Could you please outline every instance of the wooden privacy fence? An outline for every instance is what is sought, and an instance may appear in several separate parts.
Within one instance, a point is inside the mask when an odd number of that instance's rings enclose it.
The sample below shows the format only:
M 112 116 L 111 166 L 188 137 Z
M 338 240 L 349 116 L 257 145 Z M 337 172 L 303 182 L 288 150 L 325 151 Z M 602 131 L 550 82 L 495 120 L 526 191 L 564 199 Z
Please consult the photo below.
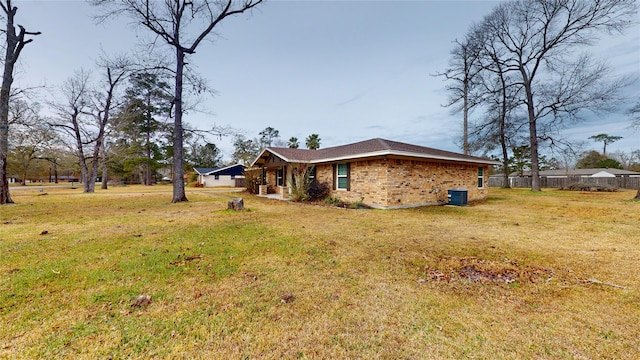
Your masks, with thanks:
M 541 187 L 556 188 L 566 187 L 572 184 L 587 184 L 592 185 L 605 186 L 622 189 L 636 189 L 640 188 L 640 177 L 588 177 L 572 176 L 570 177 L 555 178 L 551 177 L 541 177 L 540 179 Z M 509 177 L 510 187 L 517 188 L 526 188 L 531 187 L 531 183 L 532 179 L 529 177 Z M 489 177 L 488 187 L 504 187 L 504 179 L 497 177 Z

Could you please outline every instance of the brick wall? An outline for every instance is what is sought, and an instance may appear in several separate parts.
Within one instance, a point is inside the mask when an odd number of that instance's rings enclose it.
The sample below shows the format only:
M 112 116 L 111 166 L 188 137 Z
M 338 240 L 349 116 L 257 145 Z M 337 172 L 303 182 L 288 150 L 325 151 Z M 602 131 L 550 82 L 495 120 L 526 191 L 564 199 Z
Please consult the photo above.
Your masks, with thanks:
M 485 188 L 477 189 L 478 171 L 478 165 L 455 164 L 421 161 L 389 159 L 378 160 L 354 161 L 350 163 L 350 191 L 340 190 L 333 190 L 331 195 L 344 201 L 349 202 L 363 201 L 365 204 L 376 207 L 404 207 L 442 203 L 446 203 L 449 189 L 461 188 L 468 189 L 468 200 L 477 200 L 487 198 L 486 177 L 485 178 Z M 319 165 L 316 170 L 318 179 L 333 185 L 333 171 L 331 165 Z M 488 172 L 485 166 L 485 174 Z
M 276 191 L 276 170 L 275 168 L 271 168 L 266 170 L 266 183 L 268 186 L 268 193 L 275 193 Z
M 332 190 L 331 195 L 346 202 L 353 202 L 362 201 L 369 206 L 384 208 L 405 207 L 444 203 L 448 201 L 447 190 L 461 188 L 468 189 L 468 201 L 484 199 L 487 195 L 487 186 L 488 176 L 485 175 L 485 188 L 477 189 L 478 171 L 478 166 L 471 164 L 457 164 L 410 160 L 388 159 L 375 159 L 350 162 L 350 190 Z M 329 164 L 318 164 L 316 168 L 316 179 L 333 187 L 333 166 Z M 267 169 L 267 183 L 273 186 L 275 182 L 275 169 Z M 486 175 L 488 170 L 485 165 L 484 172 Z

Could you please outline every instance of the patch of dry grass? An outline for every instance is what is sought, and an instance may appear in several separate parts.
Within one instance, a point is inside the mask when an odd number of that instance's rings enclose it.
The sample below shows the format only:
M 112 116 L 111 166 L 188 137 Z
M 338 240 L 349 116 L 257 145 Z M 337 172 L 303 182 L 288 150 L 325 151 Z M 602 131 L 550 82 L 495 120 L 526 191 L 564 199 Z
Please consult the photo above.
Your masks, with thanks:
M 196 358 L 599 358 L 634 359 L 640 356 L 638 320 L 640 316 L 640 203 L 631 201 L 634 192 L 590 193 L 491 189 L 489 199 L 468 207 L 433 207 L 388 211 L 343 209 L 281 202 L 243 195 L 248 211 L 227 212 L 225 202 L 236 194 L 224 194 L 205 189 L 188 189 L 189 203 L 170 204 L 170 186 L 141 187 L 130 186 L 84 195 L 79 190 L 46 188 L 46 197 L 37 189 L 11 190 L 17 204 L 0 208 L 0 357 L 147 358 L 183 357 Z

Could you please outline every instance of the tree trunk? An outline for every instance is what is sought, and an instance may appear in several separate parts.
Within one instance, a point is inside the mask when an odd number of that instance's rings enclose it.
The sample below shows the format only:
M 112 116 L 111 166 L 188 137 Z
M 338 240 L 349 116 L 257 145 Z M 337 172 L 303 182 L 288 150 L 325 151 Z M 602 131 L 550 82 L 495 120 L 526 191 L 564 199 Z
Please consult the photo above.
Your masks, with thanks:
M 5 204 L 14 203 L 10 196 L 8 180 L 7 167 L 8 141 L 8 93 L 5 102 L 4 95 L 4 83 L 7 79 L 5 76 L 2 87 L 2 95 L 0 95 L 0 113 L 0 187 L 0 204 Z
M 510 188 L 509 177 L 509 162 L 507 145 L 506 132 L 505 128 L 507 119 L 507 85 L 501 68 L 499 67 L 499 75 L 502 87 L 501 111 L 500 116 L 499 132 L 501 148 L 502 152 L 504 173 L 504 177 L 503 188 Z M 499 62 L 496 62 L 496 66 L 500 66 Z
M 97 180 L 97 176 L 101 159 L 101 153 L 103 153 L 105 130 L 106 125 L 109 118 L 109 114 L 113 93 L 113 86 L 111 80 L 111 74 L 109 69 L 107 69 L 109 82 L 111 87 L 108 92 L 102 117 L 98 119 L 99 123 L 99 127 L 98 134 L 96 138 L 95 145 L 93 153 L 91 173 L 88 182 L 88 186 L 84 188 L 89 188 L 91 193 L 95 191 L 95 184 Z
M 80 128 L 78 121 L 78 117 L 81 112 L 76 108 L 73 113 L 71 118 L 73 126 L 74 134 L 76 138 L 77 154 L 79 164 L 81 171 L 81 178 L 80 180 L 83 184 L 83 192 L 92 192 L 88 187 L 88 168 L 84 150 Z
M 105 150 L 103 145 L 101 160 L 102 174 L 102 176 L 101 189 L 105 190 L 108 189 L 108 172 L 107 161 L 106 148 Z
M 640 188 L 639 188 L 636 195 L 634 199 L 636 200 L 640 200 Z
M 9 125 L 8 121 L 9 113 L 9 105 L 14 67 L 24 46 L 28 43 L 32 41 L 32 39 L 25 40 L 25 35 L 39 35 L 39 32 L 27 32 L 24 27 L 20 26 L 20 31 L 17 35 L 14 25 L 14 18 L 18 8 L 12 5 L 11 0 L 4 0 L 2 8 L 6 16 L 5 47 L 4 67 L 2 84 L 0 88 L 0 204 L 6 204 L 13 203 L 9 192 L 7 168 L 8 143 Z
M 533 100 L 533 96 L 530 79 L 528 77 L 524 68 L 521 68 L 521 73 L 523 80 L 527 102 L 529 129 L 529 135 L 531 159 L 531 179 L 532 177 L 531 188 L 532 191 L 541 191 L 539 172 L 538 144 L 537 131 L 537 123 L 535 115 L 535 110 Z
M 104 135 L 99 134 L 95 146 L 93 153 L 93 156 L 91 164 L 91 170 L 88 179 L 88 186 L 86 187 L 90 189 L 89 193 L 90 192 L 95 192 L 95 184 L 97 180 L 97 176 L 99 168 L 100 160 L 100 149 L 102 145 L 101 137 Z
M 465 78 L 463 86 L 463 153 L 468 156 L 470 152 L 469 150 L 468 133 L 468 111 L 469 113 L 468 104 L 468 93 L 469 91 L 468 80 L 465 73 Z M 467 60 L 465 55 L 465 71 L 466 73 L 467 63 L 466 65 Z
M 108 116 L 108 111 L 105 111 L 104 115 L 104 119 L 100 119 L 100 126 L 98 135 L 96 139 L 91 166 L 91 171 L 88 178 L 87 185 L 85 188 L 90 190 L 84 192 L 95 192 L 95 184 L 97 180 L 97 176 L 101 159 L 100 153 L 104 151 L 102 149 L 104 142 L 104 130 Z M 108 100 L 107 108 L 110 106 L 110 100 Z
M 82 182 L 83 186 L 83 192 L 87 193 L 92 192 L 89 188 L 88 185 L 89 184 L 88 177 L 88 168 L 86 160 L 83 153 L 80 158 L 81 176 L 80 182 Z
M 184 61 L 185 55 L 184 50 L 180 47 L 176 47 L 176 58 L 175 95 L 174 103 L 175 107 L 174 132 L 173 144 L 174 146 L 173 159 L 174 163 L 173 180 L 173 196 L 172 203 L 188 201 L 185 192 L 184 177 L 183 154 L 183 138 L 182 115 L 182 101 L 183 79 Z
M 13 24 L 13 16 L 15 13 L 13 9 L 9 8 L 9 14 L 7 14 L 6 44 L 4 62 L 3 80 L 0 90 L 0 204 L 4 204 L 13 203 L 9 192 L 7 168 L 8 142 L 8 136 L 9 128 L 8 124 L 9 110 L 10 92 L 13 79 L 13 71 L 15 63 L 15 56 L 14 52 L 18 42 Z
M 76 142 L 78 163 L 80 167 L 81 171 L 81 175 L 80 182 L 83 183 L 83 192 L 89 192 L 87 188 L 88 181 L 88 170 L 83 144 L 78 117 L 80 115 L 80 111 L 78 108 L 74 108 L 71 117 L 71 121 Z
M 150 110 L 151 108 L 151 94 L 150 90 L 147 94 L 147 98 L 146 125 L 146 153 L 145 176 L 145 185 L 149 186 L 152 185 L 151 166 L 151 142 L 150 144 L 151 136 L 151 125 L 152 115 Z

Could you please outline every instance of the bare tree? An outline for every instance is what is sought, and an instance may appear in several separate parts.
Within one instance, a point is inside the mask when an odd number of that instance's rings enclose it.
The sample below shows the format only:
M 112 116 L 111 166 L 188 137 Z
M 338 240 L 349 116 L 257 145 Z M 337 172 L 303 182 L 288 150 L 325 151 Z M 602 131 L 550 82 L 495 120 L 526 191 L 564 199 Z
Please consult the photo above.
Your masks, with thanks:
M 472 96 L 472 91 L 476 84 L 476 79 L 482 69 L 480 65 L 480 57 L 482 41 L 474 36 L 478 34 L 473 26 L 463 41 L 455 40 L 455 44 L 452 50 L 448 68 L 444 72 L 435 74 L 435 76 L 441 76 L 450 83 L 446 88 L 449 93 L 449 102 L 443 106 L 452 107 L 454 113 L 463 112 L 463 150 L 464 154 L 470 154 L 469 137 L 469 112 L 478 104 L 477 97 Z
M 524 92 L 527 111 L 531 156 L 532 190 L 541 191 L 539 176 L 539 140 L 547 138 L 548 134 L 539 134 L 559 121 L 568 118 L 577 119 L 577 114 L 583 109 L 600 110 L 606 108 L 606 104 L 615 99 L 623 83 L 606 83 L 608 74 L 604 65 L 592 63 L 588 57 L 584 56 L 572 62 L 566 61 L 566 54 L 579 46 L 591 45 L 601 32 L 621 32 L 630 25 L 637 10 L 637 3 L 633 0 L 601 0 L 593 1 L 571 0 L 520 0 L 500 3 L 484 20 L 483 25 L 500 44 L 506 52 L 501 61 L 507 70 L 517 73 Z
M 39 35 L 41 32 L 29 32 L 21 25 L 16 26 L 20 29 L 16 32 L 15 18 L 18 8 L 12 4 L 12 0 L 1 0 L 0 5 L 6 19 L 6 27 L 4 31 L 5 39 L 5 49 L 3 78 L 0 90 L 0 204 L 14 203 L 10 196 L 7 175 L 7 163 L 9 128 L 9 106 L 11 91 L 13 80 L 14 68 L 23 49 L 26 44 L 30 43 L 34 39 L 27 39 L 26 36 L 32 36 Z
M 103 20 L 112 17 L 122 15 L 128 16 L 168 44 L 175 52 L 175 93 L 173 104 L 175 113 L 174 124 L 173 163 L 173 203 L 187 201 L 184 184 L 184 174 L 183 127 L 182 123 L 183 109 L 183 82 L 186 56 L 195 53 L 198 47 L 212 32 L 219 23 L 227 17 L 243 13 L 259 5 L 264 0 L 179 0 L 167 1 L 129 0 L 93 0 L 92 3 L 102 7 L 105 11 L 99 19 Z
M 53 131 L 39 115 L 40 108 L 38 103 L 32 102 L 28 102 L 19 98 L 12 98 L 10 104 L 10 112 L 9 123 L 11 127 L 11 136 L 9 139 L 9 153 L 7 158 L 8 168 L 16 173 L 21 175 L 22 184 L 26 186 L 26 181 L 29 174 L 33 167 L 34 160 L 42 159 L 46 151 L 52 148 L 55 141 L 55 134 Z
M 125 56 L 112 59 L 102 58 L 98 64 L 104 72 L 104 76 L 97 91 L 91 84 L 90 73 L 80 70 L 62 85 L 61 90 L 66 99 L 50 105 L 58 112 L 58 119 L 51 124 L 61 130 L 72 139 L 81 169 L 81 178 L 84 192 L 90 193 L 94 192 L 102 156 L 104 155 L 105 138 L 107 130 L 107 126 L 114 108 L 121 104 L 116 104 L 117 98 L 117 89 L 127 78 L 131 70 L 131 65 Z
M 97 132 L 93 149 L 92 164 L 92 168 L 84 188 L 86 192 L 94 192 L 100 163 L 104 152 L 105 136 L 107 125 L 110 119 L 113 108 L 117 106 L 116 101 L 116 93 L 118 86 L 122 84 L 127 78 L 131 70 L 131 65 L 126 57 L 121 57 L 111 60 L 107 59 L 103 59 L 100 65 L 105 71 L 103 82 L 103 87 L 101 95 L 96 94 L 94 102 L 94 115 L 97 126 Z M 107 180 L 103 178 L 103 183 Z
M 513 147 L 520 142 L 517 138 L 521 132 L 522 122 L 522 117 L 517 115 L 517 110 L 522 104 L 521 96 L 522 88 L 505 67 L 500 60 L 503 55 L 503 51 L 493 38 L 489 37 L 487 32 L 479 26 L 475 26 L 474 30 L 475 34 L 472 38 L 477 42 L 478 56 L 476 60 L 476 66 L 479 70 L 474 76 L 474 106 L 481 105 L 486 111 L 484 118 L 480 120 L 474 128 L 472 134 L 472 143 L 474 148 L 490 148 L 496 145 L 500 147 L 503 171 L 503 186 L 509 188 L 509 149 Z
M 52 147 L 56 137 L 55 132 L 40 119 L 36 119 L 37 121 L 27 127 L 23 125 L 21 131 L 12 131 L 10 151 L 10 164 L 12 159 L 14 164 L 13 168 L 21 175 L 22 185 L 26 185 L 26 181 L 30 172 L 33 167 L 34 160 L 40 159 L 44 159 L 45 152 Z
M 92 92 L 93 91 L 90 87 L 90 73 L 83 70 L 79 70 L 62 84 L 60 88 L 60 92 L 64 97 L 64 99 L 50 103 L 51 108 L 57 113 L 57 118 L 51 122 L 52 126 L 60 130 L 68 141 L 69 148 L 73 149 L 78 161 L 80 167 L 81 177 L 81 181 L 86 186 L 89 176 L 89 168 L 87 162 L 86 147 L 94 141 L 94 131 L 86 118 L 90 111 Z

